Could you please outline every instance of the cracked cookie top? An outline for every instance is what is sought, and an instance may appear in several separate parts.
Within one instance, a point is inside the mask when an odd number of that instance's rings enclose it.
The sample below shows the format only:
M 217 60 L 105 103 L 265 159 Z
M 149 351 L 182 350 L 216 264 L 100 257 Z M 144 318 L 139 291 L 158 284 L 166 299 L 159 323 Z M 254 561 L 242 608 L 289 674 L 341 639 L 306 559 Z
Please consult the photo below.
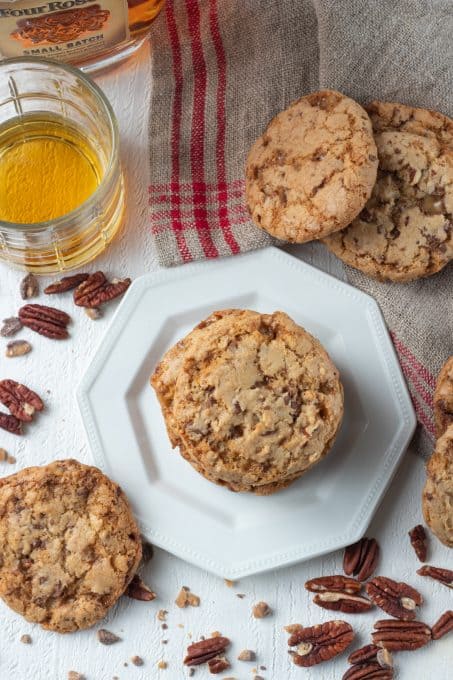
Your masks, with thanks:
M 338 372 L 328 355 L 317 340 L 283 313 L 263 314 L 246 310 L 238 311 L 234 317 L 228 316 L 206 327 L 205 332 L 196 336 L 185 350 L 174 389 L 173 422 L 186 455 L 198 470 L 209 472 L 209 477 L 238 490 L 294 479 L 320 460 L 329 450 L 341 421 L 343 412 L 343 392 Z
M 348 225 L 363 208 L 371 193 L 375 181 L 378 161 L 370 120 L 366 112 L 358 103 L 336 91 L 322 90 L 301 98 L 275 117 L 269 124 L 263 135 L 252 146 L 246 163 L 246 199 L 253 221 L 260 227 L 279 239 L 300 243 L 323 237 Z
M 62 633 L 90 627 L 101 619 L 124 591 L 136 570 L 141 557 L 141 542 L 139 532 L 126 497 L 120 488 L 96 468 L 84 465 L 74 460 L 61 460 L 46 466 L 27 468 L 11 476 L 0 479 L 0 595 L 9 606 L 30 621 L 40 623 L 44 628 Z
M 372 195 L 363 211 L 345 230 L 328 236 L 323 242 L 346 263 L 380 280 L 406 281 L 433 274 L 442 269 L 453 257 L 453 121 L 440 113 L 397 104 L 375 101 L 366 108 L 371 117 L 379 158 L 378 176 Z
M 453 548 L 453 426 L 453 422 L 447 428 L 443 434 L 437 441 L 435 450 L 427 464 L 427 479 L 424 489 L 422 503 L 423 511 L 426 522 L 442 543 Z
M 434 415 L 437 437 L 440 437 L 445 431 L 449 425 L 453 424 L 453 356 L 450 356 L 443 366 L 440 372 L 436 383 L 436 387 L 434 395 Z

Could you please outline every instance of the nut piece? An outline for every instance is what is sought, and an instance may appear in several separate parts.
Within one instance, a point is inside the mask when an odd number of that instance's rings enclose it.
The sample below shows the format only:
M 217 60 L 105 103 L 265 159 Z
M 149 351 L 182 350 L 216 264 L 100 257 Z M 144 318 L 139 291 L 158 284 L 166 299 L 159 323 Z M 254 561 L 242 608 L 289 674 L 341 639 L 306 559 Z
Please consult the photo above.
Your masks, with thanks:
M 97 634 L 98 640 L 104 645 L 111 645 L 116 643 L 122 639 L 117 635 L 105 629 L 98 629 Z
M 38 281 L 34 274 L 30 273 L 22 279 L 20 286 L 20 293 L 23 300 L 29 299 L 35 297 L 39 294 L 39 286 Z
M 22 424 L 20 420 L 14 416 L 0 412 L 0 428 L 1 428 L 13 434 L 20 435 L 22 434 Z
M 417 574 L 424 576 L 430 577 L 444 584 L 448 587 L 453 588 L 453 571 L 445 568 L 441 568 L 428 565 L 426 565 L 417 570 Z
M 439 639 L 445 635 L 453 630 L 453 611 L 449 610 L 444 613 L 432 627 L 432 638 L 435 640 Z
M 91 307 L 86 307 L 85 310 L 86 315 L 92 320 L 97 320 L 101 318 L 102 316 L 102 311 L 97 307 L 89 308 Z
M 336 575 L 332 576 L 325 576 L 316 578 L 306 581 L 305 587 L 308 591 L 315 592 L 331 591 L 352 594 L 360 592 L 362 588 L 362 584 L 358 580 L 341 575 Z
M 185 608 L 188 606 L 198 607 L 200 603 L 200 598 L 196 595 L 192 593 L 188 587 L 183 586 L 177 596 L 175 603 L 179 608 Z
M 394 676 L 392 668 L 383 668 L 376 662 L 367 662 L 369 663 L 357 664 L 350 667 L 342 677 L 342 680 L 387 680 L 392 680 Z
M 427 537 L 425 529 L 422 525 L 418 525 L 408 532 L 410 539 L 410 541 L 418 558 L 421 562 L 425 562 L 427 557 Z
M 290 634 L 292 634 L 299 631 L 303 629 L 303 628 L 302 624 L 296 623 L 294 624 L 290 624 L 286 626 L 284 626 L 284 630 Z
M 156 616 L 159 621 L 166 621 L 166 616 L 167 618 L 168 611 L 163 609 L 160 609 L 157 613 L 157 615 Z
M 287 644 L 291 647 L 297 646 L 297 651 L 292 653 L 294 663 L 299 666 L 308 667 L 331 659 L 344 651 L 351 643 L 354 637 L 353 629 L 349 624 L 343 621 L 335 620 L 320 624 L 310 627 L 302 628 L 291 635 Z
M 68 674 L 68 680 L 85 680 L 85 676 L 77 672 L 73 671 L 69 671 Z
M 114 279 L 109 283 L 102 270 L 90 275 L 90 276 L 75 289 L 74 294 L 74 301 L 76 305 L 90 308 L 97 307 L 123 294 L 131 284 L 131 278 L 119 279 Z
M 31 422 L 36 411 L 42 411 L 44 407 L 42 400 L 37 394 L 25 386 L 13 380 L 6 379 L 0 381 L 0 402 L 5 405 L 16 418 L 24 422 Z
M 378 621 L 374 624 L 375 632 L 372 633 L 373 643 L 382 647 L 391 652 L 417 649 L 427 644 L 431 639 L 431 630 L 426 624 L 416 621 L 408 621 L 387 619 Z
M 224 657 L 216 657 L 208 661 L 209 672 L 212 674 L 217 674 L 221 673 L 230 668 L 230 664 L 228 660 Z
M 143 659 L 139 656 L 135 655 L 136 656 L 131 657 L 131 661 L 133 665 L 138 666 L 143 666 L 144 664 L 144 663 Z
M 10 317 L 3 320 L 3 325 L 0 331 L 0 335 L 4 337 L 9 337 L 14 335 L 20 331 L 23 327 L 22 323 L 18 317 Z
M 246 649 L 245 649 L 240 652 L 240 653 L 237 658 L 238 660 L 246 662 L 255 661 L 256 659 L 256 655 L 254 651 Z
M 206 663 L 207 662 L 220 654 L 223 654 L 231 642 L 228 638 L 220 636 L 199 641 L 190 645 L 187 650 L 187 654 L 184 660 L 184 664 L 190 666 L 194 666 Z
M 152 601 L 157 597 L 156 593 L 151 590 L 143 581 L 140 577 L 136 574 L 131 581 L 126 590 L 125 594 L 129 597 L 136 600 L 143 601 Z
M 379 546 L 377 542 L 374 538 L 370 539 L 364 537 L 354 544 L 350 545 L 345 549 L 343 563 L 343 569 L 346 574 L 356 576 L 359 581 L 364 581 L 368 579 L 375 570 L 379 556 Z
M 31 344 L 25 340 L 16 340 L 8 343 L 6 347 L 6 351 L 5 353 L 6 357 L 10 358 L 15 357 L 22 356 L 28 353 L 32 350 Z
M 373 602 L 384 611 L 393 617 L 404 620 L 413 620 L 416 616 L 415 608 L 423 603 L 423 598 L 419 592 L 404 582 L 398 582 L 386 577 L 376 577 L 366 584 L 366 591 Z
M 352 614 L 368 611 L 373 607 L 373 603 L 365 597 L 356 595 L 352 595 L 348 593 L 334 592 L 325 591 L 327 592 L 318 593 L 313 600 L 314 604 L 329 610 Z
M 71 320 L 70 316 L 63 311 L 47 306 L 35 304 L 29 304 L 22 307 L 18 312 L 19 318 L 23 325 L 40 334 L 53 339 L 66 339 L 68 336 L 67 326 Z
M 372 644 L 368 644 L 351 653 L 348 657 L 348 664 L 359 664 L 364 663 L 368 661 L 375 660 L 378 652 L 381 648 L 379 646 Z
M 261 619 L 271 614 L 272 610 L 266 602 L 261 601 L 254 605 L 252 611 L 253 617 L 257 619 Z
M 64 277 L 58 281 L 48 286 L 44 289 L 44 293 L 49 295 L 63 293 L 73 289 L 80 285 L 84 281 L 88 278 L 89 274 L 87 273 L 82 273 L 73 275 Z
M 30 635 L 26 634 L 23 634 L 20 639 L 20 642 L 24 644 L 30 644 L 32 643 L 32 639 Z

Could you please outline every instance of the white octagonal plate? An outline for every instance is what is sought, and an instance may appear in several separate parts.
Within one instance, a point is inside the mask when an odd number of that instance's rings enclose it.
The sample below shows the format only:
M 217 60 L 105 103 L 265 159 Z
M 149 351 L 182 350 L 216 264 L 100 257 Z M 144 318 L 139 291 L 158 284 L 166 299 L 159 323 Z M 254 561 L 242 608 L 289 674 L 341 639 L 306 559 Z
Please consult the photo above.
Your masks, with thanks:
M 155 544 L 188 561 L 224 577 L 236 578 L 300 561 L 337 549 L 362 536 L 416 427 L 414 413 L 402 374 L 377 304 L 365 294 L 273 247 L 254 253 L 162 271 L 138 278 L 127 292 L 78 389 L 78 400 L 95 463 L 121 485 L 130 499 L 144 535 Z M 339 369 L 345 390 L 345 417 L 332 452 L 321 463 L 285 490 L 267 497 L 233 493 L 204 479 L 170 446 L 158 402 L 149 384 L 149 376 L 167 348 L 214 310 L 231 307 L 248 308 L 267 313 L 281 309 L 321 340 Z

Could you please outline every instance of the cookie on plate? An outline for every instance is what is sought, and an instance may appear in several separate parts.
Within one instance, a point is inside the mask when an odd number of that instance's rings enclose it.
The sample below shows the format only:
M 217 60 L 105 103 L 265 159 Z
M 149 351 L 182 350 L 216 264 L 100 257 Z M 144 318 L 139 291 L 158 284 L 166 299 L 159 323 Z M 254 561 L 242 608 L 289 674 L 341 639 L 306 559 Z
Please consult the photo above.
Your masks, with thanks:
M 358 103 L 338 92 L 331 90 L 322 90 L 303 97 L 293 103 L 270 122 L 264 133 L 252 146 L 246 164 L 246 199 L 253 221 L 260 227 L 279 239 L 300 243 L 323 237 L 348 225 L 363 208 L 370 195 L 376 179 L 377 165 L 377 153 L 369 117 Z
M 227 310 L 226 314 L 219 313 L 214 323 L 209 323 L 185 345 L 183 360 L 178 366 L 172 388 L 172 401 L 166 403 L 172 412 L 171 423 L 172 441 L 178 443 L 182 455 L 205 477 L 232 490 L 268 494 L 285 487 L 319 461 L 330 449 L 342 419 L 343 409 L 343 392 L 337 370 L 319 342 L 282 312 L 267 315 L 247 310 Z M 155 377 L 151 380 L 156 389 Z
M 453 257 L 453 121 L 440 113 L 398 104 L 375 101 L 366 107 L 372 122 L 379 158 L 378 176 L 372 195 L 363 211 L 347 228 L 324 239 L 324 243 L 344 262 L 377 279 L 395 281 L 408 281 L 434 274 L 446 266 Z
M 436 431 L 436 436 L 439 437 L 443 434 L 449 425 L 453 424 L 453 356 L 450 356 L 440 371 L 437 381 L 434 396 L 434 416 Z
M 27 468 L 11 476 L 0 479 L 0 595 L 7 605 L 30 621 L 40 623 L 43 628 L 63 633 L 90 627 L 103 618 L 124 591 L 137 569 L 141 556 L 140 534 L 126 497 L 120 488 L 96 468 L 84 465 L 74 460 L 63 460 L 41 467 Z
M 422 504 L 425 520 L 433 532 L 441 542 L 448 546 L 453 548 L 453 424 L 450 424 L 442 435 L 437 441 L 435 450 L 427 465 L 427 480 L 423 491 Z

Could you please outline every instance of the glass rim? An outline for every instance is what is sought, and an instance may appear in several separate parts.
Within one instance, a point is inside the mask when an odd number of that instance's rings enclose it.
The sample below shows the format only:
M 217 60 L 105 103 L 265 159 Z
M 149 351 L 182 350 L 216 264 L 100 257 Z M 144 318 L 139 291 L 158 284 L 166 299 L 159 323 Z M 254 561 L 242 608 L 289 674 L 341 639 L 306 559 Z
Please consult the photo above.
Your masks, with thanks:
M 48 230 L 63 227 L 102 200 L 102 195 L 106 192 L 114 174 L 119 160 L 119 131 L 117 119 L 109 100 L 100 87 L 88 76 L 76 67 L 51 59 L 29 56 L 17 57 L 0 60 L 0 78 L 4 67 L 15 65 L 27 67 L 32 66 L 48 66 L 50 71 L 57 69 L 75 76 L 90 91 L 105 110 L 106 116 L 112 135 L 112 148 L 109 155 L 107 168 L 99 184 L 91 195 L 78 206 L 69 212 L 54 219 L 32 223 L 17 223 L 0 220 L 0 230 L 25 233 L 38 232 L 44 232 Z

